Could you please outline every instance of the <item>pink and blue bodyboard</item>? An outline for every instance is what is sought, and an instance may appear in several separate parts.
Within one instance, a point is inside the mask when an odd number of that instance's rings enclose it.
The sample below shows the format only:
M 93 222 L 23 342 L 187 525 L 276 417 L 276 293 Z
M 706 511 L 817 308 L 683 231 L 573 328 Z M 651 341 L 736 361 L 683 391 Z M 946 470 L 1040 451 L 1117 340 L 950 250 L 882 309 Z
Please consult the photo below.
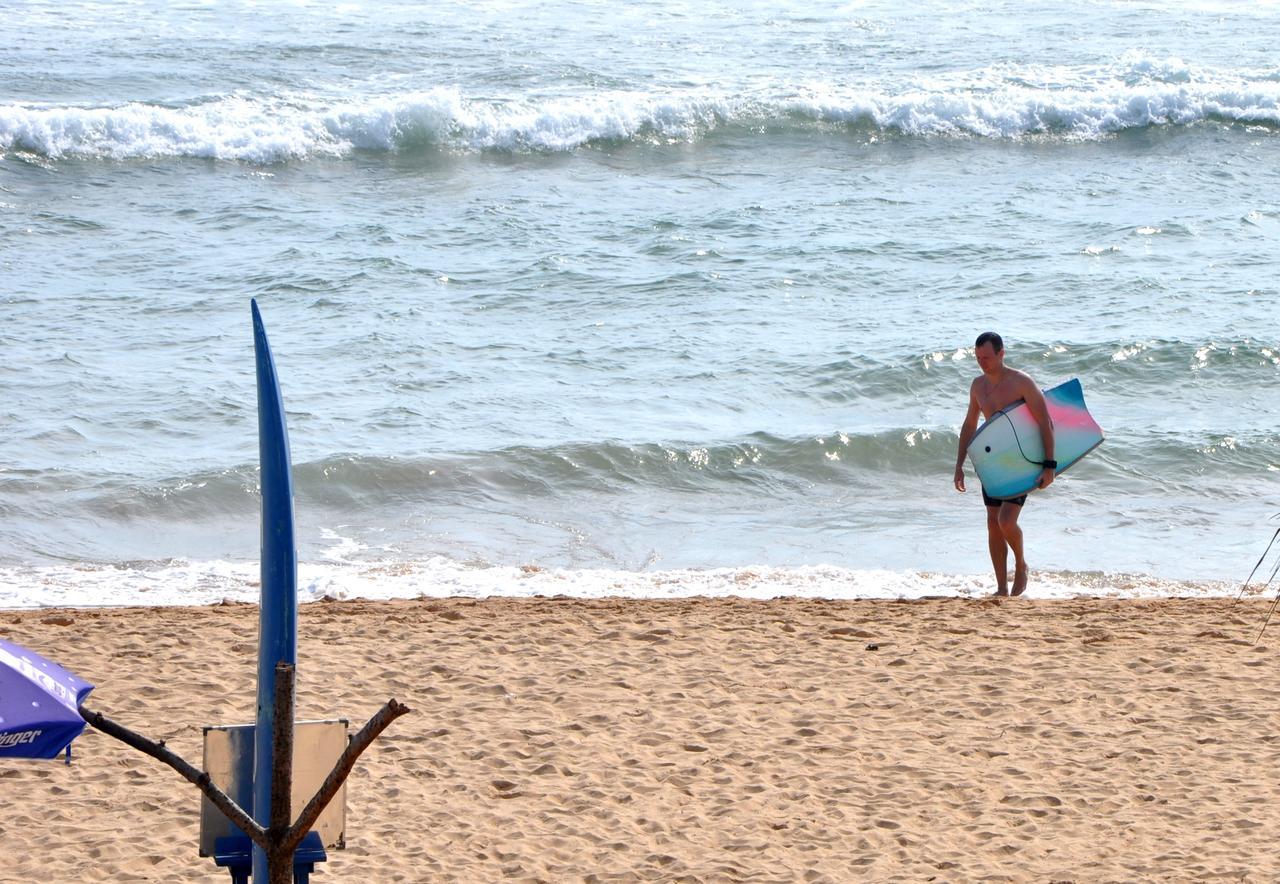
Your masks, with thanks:
M 1039 426 L 1026 403 L 1020 400 L 991 416 L 978 430 L 968 448 L 968 455 L 988 496 L 999 499 L 1018 497 L 1034 489 L 1043 468 L 1044 452 Z M 1061 474 L 1102 443 L 1104 436 L 1100 427 L 1088 412 L 1079 380 L 1073 379 L 1044 392 L 1054 430 L 1056 474 Z

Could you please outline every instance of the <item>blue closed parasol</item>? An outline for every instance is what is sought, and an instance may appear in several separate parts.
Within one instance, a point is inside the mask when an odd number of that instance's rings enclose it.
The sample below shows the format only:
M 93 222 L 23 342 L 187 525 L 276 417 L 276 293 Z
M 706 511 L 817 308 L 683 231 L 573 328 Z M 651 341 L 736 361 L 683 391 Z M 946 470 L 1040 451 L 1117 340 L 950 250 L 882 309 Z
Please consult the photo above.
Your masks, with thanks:
M 49 759 L 58 756 L 84 730 L 85 723 L 78 710 L 85 697 L 93 690 L 93 686 L 33 651 L 0 638 L 0 758 L 24 758 Z

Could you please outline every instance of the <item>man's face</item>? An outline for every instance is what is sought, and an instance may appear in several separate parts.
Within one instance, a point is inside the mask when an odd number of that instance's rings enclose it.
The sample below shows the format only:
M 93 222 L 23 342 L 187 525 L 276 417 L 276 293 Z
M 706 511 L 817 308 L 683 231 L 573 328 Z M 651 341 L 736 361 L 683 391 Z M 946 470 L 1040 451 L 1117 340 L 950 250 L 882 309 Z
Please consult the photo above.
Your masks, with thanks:
M 1003 359 L 1003 351 L 997 352 L 990 343 L 985 343 L 976 348 L 975 355 L 976 360 L 981 370 L 985 373 L 989 372 L 1000 367 Z

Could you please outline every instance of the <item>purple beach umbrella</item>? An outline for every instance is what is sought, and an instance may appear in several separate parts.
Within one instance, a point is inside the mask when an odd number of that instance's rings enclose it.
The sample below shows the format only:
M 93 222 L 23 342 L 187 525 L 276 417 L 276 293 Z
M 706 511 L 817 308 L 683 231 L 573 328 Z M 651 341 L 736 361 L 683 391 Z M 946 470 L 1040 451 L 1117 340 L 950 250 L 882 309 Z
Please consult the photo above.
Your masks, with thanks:
M 62 752 L 84 729 L 85 723 L 78 710 L 80 703 L 93 690 L 93 686 L 36 653 L 19 645 L 0 639 L 0 758 L 23 758 L 50 759 Z

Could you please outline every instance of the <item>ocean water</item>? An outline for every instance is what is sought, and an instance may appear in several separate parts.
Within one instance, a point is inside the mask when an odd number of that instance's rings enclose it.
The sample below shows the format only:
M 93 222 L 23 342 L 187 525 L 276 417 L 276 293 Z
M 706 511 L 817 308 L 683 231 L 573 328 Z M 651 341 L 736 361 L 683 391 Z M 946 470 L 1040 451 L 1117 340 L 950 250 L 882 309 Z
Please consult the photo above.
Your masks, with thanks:
M 1280 68 L 1274 52 L 1280 9 L 1248 3 L 1075 2 L 795 3 L 675 2 L 212 2 L 5 2 L 0 65 L 0 606 L 192 603 L 256 597 L 259 498 L 250 297 L 263 309 L 289 411 L 303 597 L 523 593 L 881 597 L 981 593 L 991 589 L 981 497 L 954 493 L 950 480 L 979 331 L 1003 333 L 1010 363 L 1047 386 L 1077 376 L 1108 441 L 1027 506 L 1022 522 L 1039 595 L 1231 593 L 1261 554 L 1280 508 Z

